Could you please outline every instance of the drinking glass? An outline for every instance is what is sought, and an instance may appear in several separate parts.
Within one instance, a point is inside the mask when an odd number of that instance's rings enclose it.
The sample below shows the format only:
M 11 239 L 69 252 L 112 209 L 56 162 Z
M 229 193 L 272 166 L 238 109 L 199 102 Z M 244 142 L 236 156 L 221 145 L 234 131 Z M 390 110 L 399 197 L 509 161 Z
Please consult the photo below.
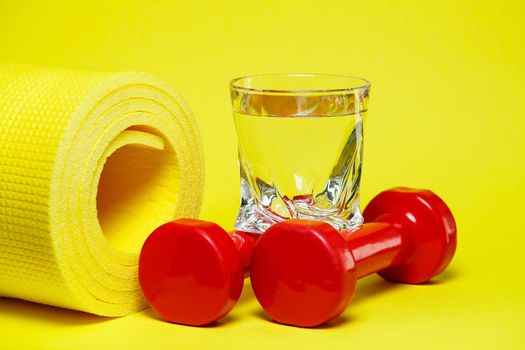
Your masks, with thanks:
M 368 80 L 348 76 L 308 74 L 275 74 L 239 77 L 230 82 L 232 106 L 237 134 L 240 175 L 241 204 L 235 224 L 235 230 L 262 234 L 272 224 L 288 219 L 294 218 L 323 221 L 340 230 L 360 226 L 363 221 L 359 205 L 359 190 L 362 162 L 363 134 L 363 121 L 366 115 L 370 88 Z

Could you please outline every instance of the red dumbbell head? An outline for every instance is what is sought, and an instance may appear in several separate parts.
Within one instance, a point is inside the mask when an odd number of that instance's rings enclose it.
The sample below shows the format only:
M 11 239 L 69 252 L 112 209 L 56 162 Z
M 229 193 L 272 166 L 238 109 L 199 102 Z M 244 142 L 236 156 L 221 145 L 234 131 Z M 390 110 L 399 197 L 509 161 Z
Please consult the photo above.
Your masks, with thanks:
M 271 226 L 259 239 L 252 253 L 251 276 L 252 287 L 261 306 L 278 322 L 306 327 L 317 326 L 339 315 L 345 308 L 354 293 L 356 276 L 353 257 L 346 247 L 344 238 L 330 225 L 326 223 L 300 220 L 289 220 Z
M 243 267 L 239 253 L 227 232 L 214 223 L 191 219 L 181 219 L 163 225 L 156 229 L 145 242 L 139 257 L 139 281 L 145 297 L 156 312 L 167 321 L 190 325 L 204 325 L 219 319 L 228 313 L 239 298 L 243 284 Z
M 455 251 L 457 238 L 455 220 L 450 210 L 442 199 L 431 191 L 426 190 L 398 187 L 380 193 L 369 203 L 363 213 L 366 222 L 385 221 L 400 224 L 406 237 L 411 241 L 411 256 L 402 263 L 378 272 L 384 278 L 391 281 L 418 284 L 429 280 L 444 270 L 453 258 Z

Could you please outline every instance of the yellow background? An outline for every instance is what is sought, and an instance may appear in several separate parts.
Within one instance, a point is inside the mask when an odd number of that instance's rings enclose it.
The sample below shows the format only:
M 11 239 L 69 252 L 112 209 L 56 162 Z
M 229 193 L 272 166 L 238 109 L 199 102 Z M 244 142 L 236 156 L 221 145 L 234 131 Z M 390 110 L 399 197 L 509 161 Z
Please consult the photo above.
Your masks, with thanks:
M 203 134 L 207 165 L 205 202 L 201 216 L 231 229 L 239 201 L 236 143 L 227 83 L 233 77 L 248 74 L 278 72 L 321 72 L 365 76 L 373 82 L 371 101 L 365 133 L 365 158 L 362 191 L 363 207 L 377 191 L 396 185 L 431 188 L 442 196 L 454 211 L 459 229 L 458 253 L 449 269 L 430 284 L 421 286 L 391 285 L 374 276 L 360 281 L 355 301 L 339 320 L 321 329 L 300 329 L 267 322 L 248 288 L 232 314 L 213 327 L 195 328 L 159 322 L 150 310 L 120 319 L 108 319 L 15 300 L 0 299 L 0 348 L 92 349 L 131 348 L 157 349 L 196 348 L 386 348 L 450 348 L 525 349 L 524 250 L 525 140 L 525 8 L 520 1 L 305 1 L 120 1 L 58 2 L 0 1 L 0 61 L 29 63 L 96 70 L 133 70 L 154 72 L 177 87 L 191 104 Z

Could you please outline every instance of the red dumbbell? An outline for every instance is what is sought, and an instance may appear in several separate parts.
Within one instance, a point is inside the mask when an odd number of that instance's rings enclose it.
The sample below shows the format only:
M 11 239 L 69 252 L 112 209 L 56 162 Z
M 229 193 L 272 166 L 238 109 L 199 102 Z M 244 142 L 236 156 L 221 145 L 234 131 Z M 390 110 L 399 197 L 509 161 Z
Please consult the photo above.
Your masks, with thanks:
M 273 225 L 258 240 L 253 250 L 251 262 L 251 280 L 254 293 L 264 309 L 275 321 L 285 324 L 307 327 L 318 326 L 338 316 L 348 305 L 353 295 L 357 279 L 376 272 L 389 281 L 415 284 L 425 282 L 443 271 L 452 259 L 456 246 L 456 227 L 454 219 L 446 204 L 431 191 L 396 188 L 381 193 L 372 200 L 364 211 L 365 223 L 361 228 L 340 233 L 327 223 L 299 220 L 291 220 Z
M 212 323 L 226 315 L 232 308 L 239 298 L 242 290 L 245 272 L 248 268 L 251 251 L 255 243 L 255 238 L 247 233 L 239 232 L 228 233 L 219 226 L 211 222 L 193 219 L 181 219 L 162 225 L 152 232 L 143 245 L 139 259 L 139 281 L 145 297 L 154 310 L 164 319 L 170 322 L 196 326 Z

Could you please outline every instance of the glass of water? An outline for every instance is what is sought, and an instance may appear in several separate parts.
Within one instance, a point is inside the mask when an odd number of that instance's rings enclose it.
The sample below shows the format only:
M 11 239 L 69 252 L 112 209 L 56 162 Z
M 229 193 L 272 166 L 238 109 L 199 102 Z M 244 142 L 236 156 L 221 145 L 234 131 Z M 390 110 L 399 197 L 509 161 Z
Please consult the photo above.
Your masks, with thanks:
M 235 225 L 236 230 L 261 234 L 272 224 L 291 218 L 314 220 L 327 222 L 339 230 L 360 226 L 363 221 L 359 205 L 359 188 L 362 164 L 363 120 L 367 112 L 370 84 L 368 80 L 347 76 L 304 74 L 277 74 L 240 77 L 230 82 L 232 104 L 237 135 L 240 171 L 241 202 Z

